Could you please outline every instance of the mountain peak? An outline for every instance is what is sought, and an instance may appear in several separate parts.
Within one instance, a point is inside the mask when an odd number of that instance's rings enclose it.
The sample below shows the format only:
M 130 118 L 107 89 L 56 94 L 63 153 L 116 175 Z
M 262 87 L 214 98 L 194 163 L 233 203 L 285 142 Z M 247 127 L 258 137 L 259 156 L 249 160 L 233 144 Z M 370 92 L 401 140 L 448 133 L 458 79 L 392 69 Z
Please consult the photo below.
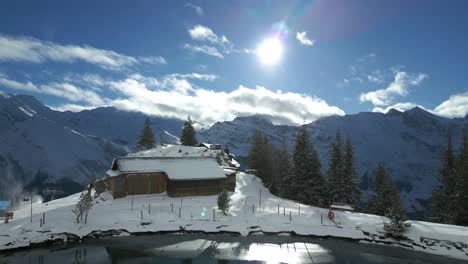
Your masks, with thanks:
M 415 107 L 409 110 L 405 111 L 405 113 L 406 113 L 414 115 L 425 115 L 432 116 L 433 114 L 429 112 L 418 106 Z
M 233 122 L 250 123 L 265 123 L 272 124 L 271 120 L 266 116 L 258 114 L 256 115 L 246 116 L 242 116 L 236 117 L 233 121 Z
M 394 108 L 392 108 L 385 114 L 392 116 L 397 116 L 402 114 L 402 112 Z

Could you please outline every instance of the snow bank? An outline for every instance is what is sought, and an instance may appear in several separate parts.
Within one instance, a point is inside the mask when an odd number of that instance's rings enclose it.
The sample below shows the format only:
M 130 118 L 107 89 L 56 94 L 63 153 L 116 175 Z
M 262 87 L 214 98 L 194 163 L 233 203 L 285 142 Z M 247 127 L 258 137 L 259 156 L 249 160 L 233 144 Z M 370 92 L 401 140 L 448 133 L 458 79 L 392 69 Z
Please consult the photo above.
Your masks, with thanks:
M 357 240 L 362 242 L 395 245 L 429 253 L 443 255 L 461 259 L 468 259 L 468 228 L 414 221 L 407 234 L 407 240 L 397 241 L 385 237 L 383 233 L 383 217 L 351 212 L 335 212 L 335 223 L 326 219 L 327 209 L 307 206 L 273 196 L 268 191 L 255 176 L 238 173 L 236 191 L 231 194 L 231 203 L 229 215 L 225 216 L 216 210 L 216 196 L 207 196 L 176 198 L 169 198 L 165 194 L 133 196 L 114 200 L 107 196 L 97 197 L 86 224 L 75 224 L 72 209 L 81 194 L 76 194 L 65 198 L 33 206 L 33 215 L 31 224 L 29 207 L 15 211 L 15 218 L 8 224 L 0 224 L 0 250 L 19 248 L 46 241 L 58 241 L 70 239 L 84 239 L 112 235 L 126 235 L 134 233 L 173 232 L 198 232 L 215 233 L 219 232 L 239 234 L 244 236 L 258 234 L 288 234 L 318 237 L 332 237 Z M 40 228 L 40 220 L 45 212 L 45 224 Z

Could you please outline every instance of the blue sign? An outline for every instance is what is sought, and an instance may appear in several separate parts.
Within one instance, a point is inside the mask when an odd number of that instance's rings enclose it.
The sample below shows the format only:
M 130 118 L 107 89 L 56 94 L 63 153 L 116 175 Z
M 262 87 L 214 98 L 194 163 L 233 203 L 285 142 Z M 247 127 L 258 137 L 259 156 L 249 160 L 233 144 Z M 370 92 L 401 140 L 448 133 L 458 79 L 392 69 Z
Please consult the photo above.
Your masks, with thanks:
M 0 210 L 7 210 L 9 207 L 9 201 L 0 201 Z

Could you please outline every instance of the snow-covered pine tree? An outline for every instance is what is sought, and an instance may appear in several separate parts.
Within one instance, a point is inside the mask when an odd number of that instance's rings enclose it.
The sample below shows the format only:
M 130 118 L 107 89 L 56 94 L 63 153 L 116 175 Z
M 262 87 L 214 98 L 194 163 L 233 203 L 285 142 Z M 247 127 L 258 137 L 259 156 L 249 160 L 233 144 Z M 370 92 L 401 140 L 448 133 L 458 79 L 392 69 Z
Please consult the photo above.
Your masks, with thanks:
M 359 201 L 361 196 L 361 192 L 359 188 L 359 185 L 354 163 L 355 162 L 354 151 L 350 138 L 347 138 L 344 149 L 343 166 L 343 180 L 345 192 L 343 193 L 342 198 L 343 202 L 351 205 L 356 206 Z
M 343 193 L 345 192 L 344 188 L 343 175 L 343 145 L 342 141 L 341 132 L 338 128 L 335 138 L 335 142 L 331 145 L 329 153 L 330 153 L 330 158 L 329 167 L 327 171 L 327 196 L 329 202 L 338 202 L 343 203 Z
M 156 143 L 153 131 L 151 127 L 151 123 L 149 118 L 146 118 L 143 129 L 142 130 L 139 137 L 137 144 L 137 149 L 142 150 L 150 149 L 155 147 Z
M 230 199 L 228 192 L 225 190 L 223 190 L 218 196 L 217 201 L 218 209 L 221 210 L 224 215 L 227 215 L 228 209 L 229 209 Z
M 431 220 L 442 223 L 450 224 L 454 224 L 456 220 L 457 193 L 456 192 L 457 181 L 456 168 L 456 158 L 453 149 L 451 132 L 449 132 L 447 140 L 447 147 L 442 159 L 442 167 L 440 174 L 439 181 L 440 183 L 432 193 L 431 202 Z
M 385 216 L 390 220 L 388 222 L 384 220 L 384 230 L 387 236 L 392 237 L 396 239 L 400 239 L 404 237 L 404 234 L 411 225 L 411 223 L 407 221 L 405 213 L 401 205 L 400 200 L 400 196 L 397 194 L 398 202 L 395 202 L 391 208 L 388 208 Z
M 187 146 L 195 146 L 197 145 L 196 132 L 193 126 L 193 120 L 192 122 L 190 115 L 187 120 L 184 123 L 183 130 L 182 128 L 182 133 L 180 139 L 181 144 Z

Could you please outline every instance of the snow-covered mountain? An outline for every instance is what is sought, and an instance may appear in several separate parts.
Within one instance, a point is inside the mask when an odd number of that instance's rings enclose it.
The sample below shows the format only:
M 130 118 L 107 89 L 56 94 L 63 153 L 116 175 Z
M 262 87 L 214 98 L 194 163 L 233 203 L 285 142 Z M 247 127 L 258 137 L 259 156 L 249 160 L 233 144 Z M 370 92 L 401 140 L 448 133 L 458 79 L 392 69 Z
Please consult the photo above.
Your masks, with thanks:
M 429 198 L 431 190 L 437 183 L 437 177 L 440 167 L 440 158 L 446 144 L 448 130 L 452 130 L 455 140 L 455 145 L 459 144 L 463 130 L 468 131 L 468 118 L 449 119 L 437 116 L 418 108 L 403 112 L 392 110 L 386 114 L 378 113 L 362 113 L 351 115 L 326 117 L 306 125 L 311 135 L 311 139 L 321 158 L 323 169 L 327 168 L 329 147 L 333 141 L 337 129 L 341 129 L 345 137 L 350 137 L 354 145 L 357 159 L 357 167 L 363 189 L 369 188 L 372 171 L 380 161 L 384 161 L 389 169 L 395 181 L 402 191 L 402 198 L 407 209 L 416 211 L 423 210 L 424 201 Z M 222 143 L 229 147 L 231 151 L 239 156 L 247 156 L 249 145 L 249 139 L 253 133 L 257 129 L 265 133 L 272 143 L 279 146 L 283 138 L 289 147 L 293 146 L 297 127 L 274 125 L 260 115 L 252 117 L 241 117 L 229 122 L 218 122 L 208 129 L 199 133 L 199 138 L 205 141 Z
M 128 153 L 135 143 L 145 118 L 141 113 L 119 111 L 113 108 L 100 108 L 93 110 L 76 113 L 70 112 L 57 112 L 44 105 L 33 97 L 21 95 L 9 95 L 2 93 L 0 97 L 0 198 L 10 196 L 22 188 L 47 187 L 51 190 L 59 190 L 59 197 L 62 188 L 65 194 L 82 190 L 80 185 L 84 184 L 89 176 L 101 177 L 109 167 L 112 160 L 115 156 L 124 155 Z M 169 136 L 171 132 L 178 134 L 182 121 L 173 119 L 153 118 L 152 122 L 157 135 L 162 135 L 164 142 L 172 143 L 177 140 Z M 163 127 L 170 132 L 165 131 L 161 132 Z
M 121 111 L 110 107 L 98 108 L 77 113 L 53 111 L 31 96 L 0 94 L 0 197 L 12 192 L 17 187 L 67 180 L 83 184 L 89 175 L 103 176 L 114 156 L 127 154 L 135 144 L 146 116 L 142 113 Z M 338 127 L 342 130 L 345 137 L 350 137 L 355 146 L 358 173 L 362 180 L 362 188 L 369 188 L 372 171 L 379 161 L 385 161 L 400 189 L 407 208 L 420 210 L 435 184 L 440 166 L 440 157 L 445 146 L 447 133 L 450 128 L 454 136 L 457 148 L 463 131 L 468 131 L 468 118 L 449 119 L 437 116 L 418 108 L 403 112 L 392 110 L 386 114 L 378 113 L 362 113 L 351 115 L 326 117 L 306 125 L 311 135 L 311 139 L 319 153 L 324 170 L 328 162 L 328 150 Z M 292 148 L 298 127 L 272 124 L 267 118 L 261 116 L 237 117 L 234 121 L 218 122 L 209 128 L 198 132 L 199 142 L 221 143 L 242 162 L 247 155 L 252 134 L 257 129 L 265 133 L 272 143 L 279 146 L 283 140 Z M 177 143 L 183 121 L 175 119 L 157 117 L 151 119 L 158 142 L 162 136 L 164 143 Z

